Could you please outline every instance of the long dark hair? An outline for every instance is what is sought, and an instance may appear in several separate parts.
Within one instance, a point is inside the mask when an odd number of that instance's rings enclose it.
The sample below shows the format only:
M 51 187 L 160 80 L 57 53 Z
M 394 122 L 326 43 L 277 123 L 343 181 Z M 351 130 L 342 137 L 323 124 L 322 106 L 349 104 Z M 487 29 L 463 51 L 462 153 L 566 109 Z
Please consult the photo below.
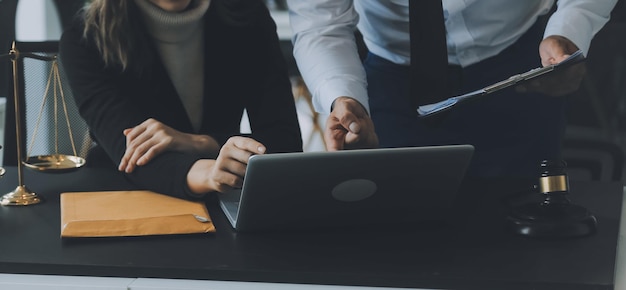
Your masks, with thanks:
M 134 5 L 133 0 L 94 0 L 83 10 L 84 26 L 83 36 L 93 41 L 100 53 L 106 66 L 118 65 L 125 69 L 129 66 L 132 54 L 134 53 L 136 38 L 130 16 L 133 10 L 137 9 Z

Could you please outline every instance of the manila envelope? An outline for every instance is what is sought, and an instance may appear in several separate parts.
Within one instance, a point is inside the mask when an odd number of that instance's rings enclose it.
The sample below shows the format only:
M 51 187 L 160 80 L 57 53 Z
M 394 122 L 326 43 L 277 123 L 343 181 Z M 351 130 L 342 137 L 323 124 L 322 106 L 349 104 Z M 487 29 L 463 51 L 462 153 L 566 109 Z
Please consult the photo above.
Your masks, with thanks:
M 60 194 L 61 220 L 61 237 L 97 237 L 183 234 L 215 232 L 215 227 L 204 204 L 200 202 L 188 201 L 148 191 L 136 190 L 130 191 L 76 192 L 68 192 Z

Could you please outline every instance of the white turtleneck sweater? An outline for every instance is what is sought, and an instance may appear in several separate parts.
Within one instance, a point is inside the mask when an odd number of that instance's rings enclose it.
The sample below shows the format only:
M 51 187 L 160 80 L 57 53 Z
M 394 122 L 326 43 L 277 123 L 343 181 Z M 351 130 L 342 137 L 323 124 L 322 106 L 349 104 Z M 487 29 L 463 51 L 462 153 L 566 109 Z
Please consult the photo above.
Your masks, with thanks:
M 202 19 L 209 7 L 210 0 L 196 0 L 192 1 L 189 8 L 181 12 L 167 12 L 154 5 L 148 0 L 134 0 L 142 13 L 147 29 L 155 44 L 170 78 L 187 112 L 189 118 L 196 132 L 200 129 L 202 118 L 204 79 L 204 40 L 203 36 L 204 28 Z

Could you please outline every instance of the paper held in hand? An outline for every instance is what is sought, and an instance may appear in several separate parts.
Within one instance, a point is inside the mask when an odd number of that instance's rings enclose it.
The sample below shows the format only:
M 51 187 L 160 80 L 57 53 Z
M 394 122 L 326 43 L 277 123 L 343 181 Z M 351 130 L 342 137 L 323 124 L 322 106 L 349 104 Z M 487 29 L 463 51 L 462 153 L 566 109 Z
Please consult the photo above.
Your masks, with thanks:
M 417 111 L 420 118 L 430 116 L 444 111 L 463 101 L 471 98 L 477 96 L 489 94 L 514 85 L 534 78 L 571 65 L 586 60 L 581 50 L 578 50 L 560 63 L 544 67 L 539 67 L 524 73 L 514 75 L 504 80 L 478 90 L 467 93 L 462 95 L 449 98 L 439 102 L 418 107 Z
M 148 191 L 103 191 L 99 192 L 70 192 L 62 193 L 60 197 L 61 217 L 61 237 L 100 237 L 157 235 L 203 233 L 215 232 L 215 227 L 204 204 L 200 202 L 188 201 Z

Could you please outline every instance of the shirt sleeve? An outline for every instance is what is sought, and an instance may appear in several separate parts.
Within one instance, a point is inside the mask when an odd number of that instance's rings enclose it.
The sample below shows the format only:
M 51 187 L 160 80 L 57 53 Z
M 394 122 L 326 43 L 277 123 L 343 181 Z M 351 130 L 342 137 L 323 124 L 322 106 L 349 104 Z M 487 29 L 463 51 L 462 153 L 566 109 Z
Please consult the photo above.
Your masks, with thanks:
M 294 56 L 301 74 L 313 96 L 313 103 L 316 111 L 327 115 L 330 111 L 332 102 L 338 97 L 345 96 L 355 98 L 369 111 L 366 75 L 358 54 L 354 34 L 359 17 L 353 6 L 353 0 L 288 0 L 288 6 L 290 10 L 290 21 L 293 34 Z
M 612 10 L 616 4 L 617 0 L 560 0 L 557 5 L 557 9 L 549 19 L 543 38 L 553 35 L 558 35 L 563 36 L 569 39 L 580 48 L 585 56 L 588 53 L 593 36 L 608 22 Z

